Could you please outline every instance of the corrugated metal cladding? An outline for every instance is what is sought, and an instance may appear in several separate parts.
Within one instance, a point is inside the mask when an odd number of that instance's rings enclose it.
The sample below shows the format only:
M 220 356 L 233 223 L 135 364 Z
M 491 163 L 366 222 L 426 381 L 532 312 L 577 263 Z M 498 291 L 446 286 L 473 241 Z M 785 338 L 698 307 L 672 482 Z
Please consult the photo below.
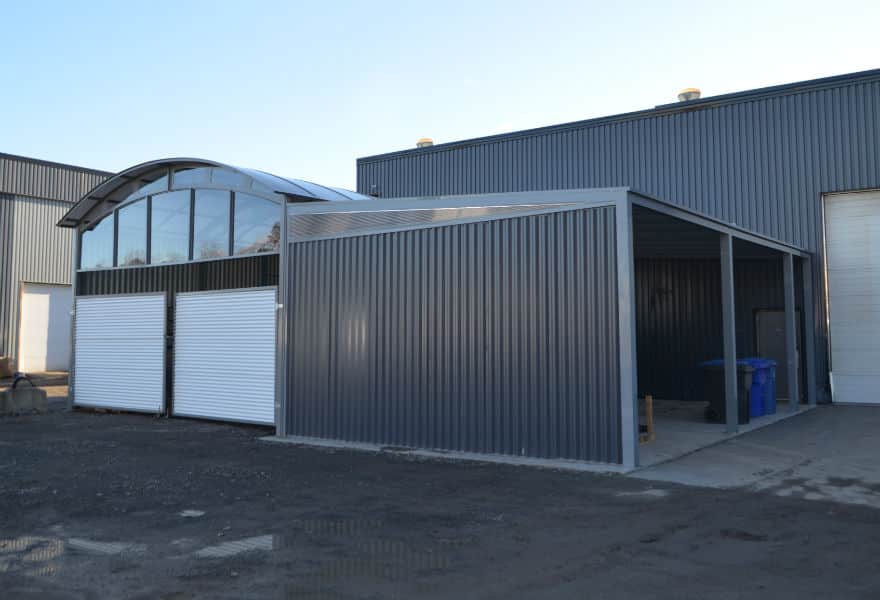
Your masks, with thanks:
M 621 462 L 621 428 L 618 349 L 615 209 L 606 207 L 363 236 L 294 243 L 290 245 L 288 403 L 288 432 L 293 435 L 391 445 L 536 457 L 555 457 L 615 463 Z
M 278 254 L 266 254 L 240 258 L 137 268 L 125 268 L 89 271 L 82 271 L 77 274 L 77 296 L 112 294 L 141 293 L 167 291 L 173 295 L 179 292 L 188 292 L 257 287 L 278 285 Z
M 821 193 L 880 187 L 880 72 L 875 71 L 859 76 L 844 76 L 829 83 L 795 86 L 772 93 L 747 95 L 721 102 L 707 99 L 687 108 L 664 108 L 635 115 L 591 121 L 358 160 L 358 191 L 369 193 L 374 184 L 382 197 L 390 197 L 624 186 L 807 249 L 817 255 L 813 263 L 817 379 L 820 397 L 828 397 L 827 328 L 822 253 Z
M 75 202 L 100 183 L 112 175 L 110 173 L 0 153 L 0 192 L 16 195 L 70 202 Z
M 747 98 L 735 103 L 696 105 L 689 110 L 663 111 L 596 123 L 588 122 L 511 135 L 358 161 L 358 190 L 366 194 L 374 184 L 382 197 L 393 197 L 624 186 L 816 252 L 821 244 L 820 194 L 829 191 L 880 187 L 880 73 L 834 87 L 767 97 Z
M 720 265 L 719 260 L 637 259 L 635 265 L 637 328 L 637 357 L 639 368 L 639 395 L 650 394 L 658 398 L 693 400 L 703 400 L 701 372 L 697 365 L 700 361 L 723 357 Z M 756 310 L 784 310 L 783 269 L 781 259 L 770 260 L 736 260 L 734 266 L 736 343 L 738 356 L 757 356 L 755 317 Z M 801 309 L 802 289 L 796 287 L 796 308 Z M 801 268 L 797 266 L 795 275 L 798 282 Z
M 54 201 L 0 194 L 0 355 L 16 355 L 19 320 L 20 283 L 25 282 L 59 284 L 70 284 L 72 230 L 58 230 L 55 224 L 70 206 L 65 202 Z

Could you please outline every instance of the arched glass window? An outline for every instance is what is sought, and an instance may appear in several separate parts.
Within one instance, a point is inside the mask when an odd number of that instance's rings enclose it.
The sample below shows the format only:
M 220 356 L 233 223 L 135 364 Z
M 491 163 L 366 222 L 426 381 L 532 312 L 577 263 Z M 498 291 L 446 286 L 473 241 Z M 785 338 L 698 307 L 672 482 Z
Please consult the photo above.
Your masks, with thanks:
M 197 189 L 195 193 L 193 238 L 193 259 L 209 259 L 229 256 L 230 238 L 230 208 L 231 196 L 230 191 Z
M 138 188 L 133 192 L 127 195 L 125 199 L 122 200 L 123 205 L 127 201 L 146 196 L 153 193 L 157 193 L 167 191 L 169 186 L 169 176 L 166 174 L 151 182 L 146 183 Z
M 155 264 L 171 262 L 182 262 L 189 259 L 190 206 L 190 190 L 185 190 L 158 194 L 151 197 L 150 256 L 150 264 Z
M 263 198 L 246 194 L 236 193 L 234 202 L 233 251 L 235 255 L 240 255 L 264 252 L 273 252 L 278 250 L 280 239 L 280 212 L 278 204 Z
M 196 167 L 180 169 L 174 172 L 173 185 L 174 189 L 198 187 L 220 187 L 230 189 L 241 189 L 249 186 L 249 178 L 241 173 L 217 167 Z
M 113 265 L 114 226 L 115 214 L 110 214 L 91 228 L 82 233 L 80 251 L 80 264 L 83 269 L 111 268 Z
M 256 195 L 232 190 L 209 187 L 164 191 L 123 203 L 109 216 L 81 235 L 81 269 L 89 269 L 179 263 L 191 260 L 205 260 L 279 251 L 280 242 L 280 202 Z M 213 172 L 232 172 L 219 169 Z
M 122 266 L 144 265 L 147 261 L 147 200 L 139 200 L 120 208 L 117 212 L 118 228 L 117 255 L 116 266 Z

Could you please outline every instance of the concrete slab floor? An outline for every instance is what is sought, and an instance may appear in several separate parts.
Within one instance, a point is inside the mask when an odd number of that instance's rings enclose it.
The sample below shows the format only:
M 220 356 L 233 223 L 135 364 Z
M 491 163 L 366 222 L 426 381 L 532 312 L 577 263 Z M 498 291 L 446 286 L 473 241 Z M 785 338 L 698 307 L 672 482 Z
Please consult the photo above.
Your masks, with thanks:
M 778 496 L 861 505 L 880 508 L 880 469 L 877 462 L 880 455 L 880 410 L 874 407 L 840 406 L 821 406 L 816 409 L 694 452 L 677 459 L 641 469 L 630 474 L 634 478 L 712 488 L 741 488 L 768 492 Z
M 727 433 L 725 424 L 707 423 L 704 416 L 707 403 L 654 399 L 654 415 L 656 439 L 648 443 L 641 444 L 639 450 L 639 467 L 647 467 L 680 457 L 700 449 L 799 414 L 790 412 L 787 401 L 783 401 L 778 404 L 776 413 L 750 419 L 750 423 L 740 425 L 737 433 Z M 802 406 L 800 410 L 809 410 L 807 406 Z M 644 424 L 644 415 L 641 420 Z

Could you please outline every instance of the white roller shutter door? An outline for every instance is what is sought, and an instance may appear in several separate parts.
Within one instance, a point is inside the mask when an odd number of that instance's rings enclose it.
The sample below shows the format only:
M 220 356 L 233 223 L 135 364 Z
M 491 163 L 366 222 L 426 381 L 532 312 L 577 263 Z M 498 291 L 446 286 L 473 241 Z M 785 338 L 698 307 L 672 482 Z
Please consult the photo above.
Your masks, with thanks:
M 166 306 L 164 293 L 147 295 L 121 295 L 105 297 L 81 297 L 76 299 L 74 358 L 74 401 L 76 405 L 159 413 L 164 409 L 164 358 Z
M 825 199 L 826 254 L 833 391 L 833 401 L 847 403 L 880 404 L 880 191 L 828 195 Z
M 264 424 L 274 424 L 275 376 L 276 290 L 262 289 L 178 294 L 176 301 L 173 411 L 175 415 Z

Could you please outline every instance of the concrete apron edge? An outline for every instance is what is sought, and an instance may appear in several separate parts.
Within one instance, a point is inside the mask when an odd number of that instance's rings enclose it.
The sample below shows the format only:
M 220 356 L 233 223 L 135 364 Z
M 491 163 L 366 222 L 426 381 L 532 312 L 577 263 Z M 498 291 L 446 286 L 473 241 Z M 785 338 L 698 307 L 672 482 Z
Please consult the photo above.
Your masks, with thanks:
M 262 441 L 336 449 L 342 449 L 428 459 L 441 460 L 453 462 L 465 461 L 502 464 L 560 470 L 612 474 L 626 474 L 633 470 L 617 464 L 592 462 L 569 459 L 552 459 L 476 453 L 471 452 L 432 450 L 387 446 L 376 444 L 343 441 L 292 435 L 286 436 L 273 435 L 258 438 Z
M 821 405 L 804 405 L 795 412 L 787 412 L 778 418 L 769 422 L 758 424 L 751 428 L 731 433 L 724 433 L 721 437 L 716 440 L 678 455 L 673 456 L 648 465 L 638 466 L 625 472 L 625 474 L 635 474 L 662 465 L 669 463 L 694 454 L 702 450 L 716 446 L 733 439 L 759 430 L 804 414 L 815 409 Z

